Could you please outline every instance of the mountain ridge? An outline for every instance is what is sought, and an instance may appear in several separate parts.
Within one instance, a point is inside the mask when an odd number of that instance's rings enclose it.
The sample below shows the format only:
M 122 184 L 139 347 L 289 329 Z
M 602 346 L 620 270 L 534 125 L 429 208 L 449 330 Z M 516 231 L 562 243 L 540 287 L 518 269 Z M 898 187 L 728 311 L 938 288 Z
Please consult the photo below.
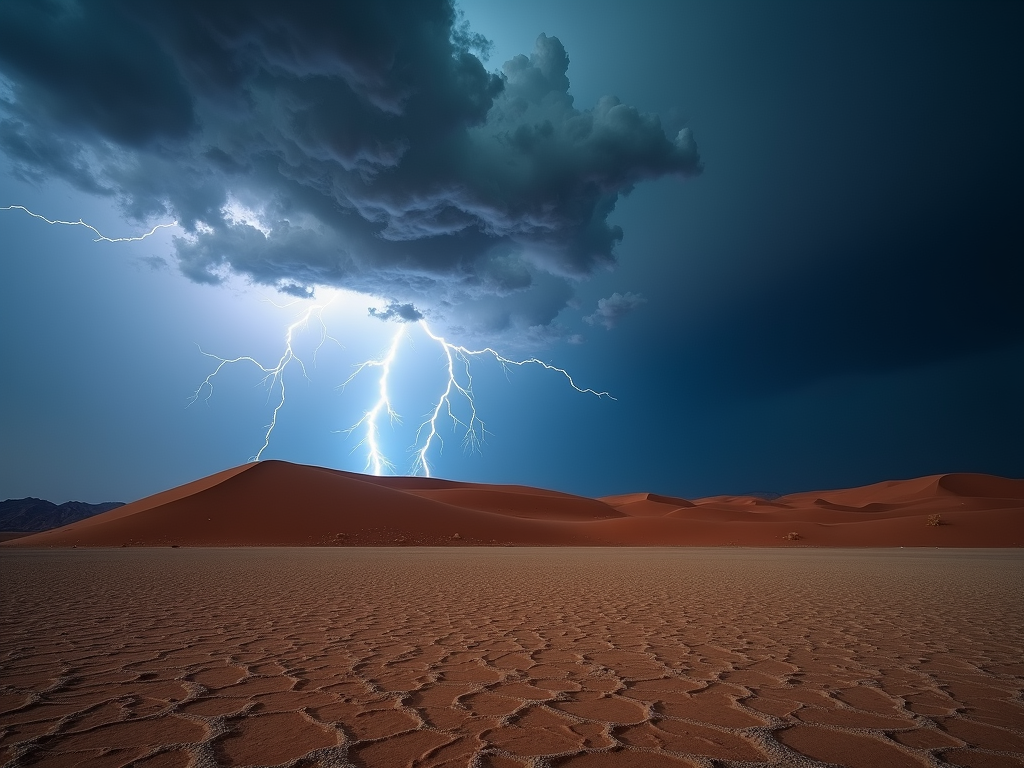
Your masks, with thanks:
M 0 531 L 9 532 L 40 532 L 72 524 L 123 506 L 125 502 L 103 502 L 95 504 L 76 501 L 70 501 L 59 504 L 34 497 L 0 501 Z

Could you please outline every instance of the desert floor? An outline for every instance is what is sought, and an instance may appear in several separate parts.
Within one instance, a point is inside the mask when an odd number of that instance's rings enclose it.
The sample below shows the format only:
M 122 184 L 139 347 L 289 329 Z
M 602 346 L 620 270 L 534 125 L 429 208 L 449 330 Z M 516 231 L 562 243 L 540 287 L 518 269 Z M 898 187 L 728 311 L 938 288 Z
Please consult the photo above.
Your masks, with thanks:
M 871 768 L 926 765 L 1019 766 L 1024 764 L 1024 558 L 1022 550 L 827 550 L 576 548 L 126 549 L 0 551 L 0 763 L 10 766 L 444 766 L 796 766 L 830 764 Z

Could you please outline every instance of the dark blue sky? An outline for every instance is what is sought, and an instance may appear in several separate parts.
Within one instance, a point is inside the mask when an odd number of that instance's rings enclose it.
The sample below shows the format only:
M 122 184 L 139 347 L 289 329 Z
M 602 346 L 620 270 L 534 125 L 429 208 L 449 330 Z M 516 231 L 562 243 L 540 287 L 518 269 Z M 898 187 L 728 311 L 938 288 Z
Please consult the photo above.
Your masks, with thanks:
M 87 221 L 114 237 L 176 219 L 181 226 L 137 243 L 96 243 L 82 227 L 51 227 L 18 211 L 0 212 L 5 424 L 0 433 L 0 497 L 127 501 L 244 461 L 258 451 L 277 398 L 253 366 L 224 369 L 209 400 L 185 406 L 215 363 L 197 350 L 276 363 L 287 328 L 310 303 L 295 297 L 311 286 L 349 287 L 324 312 L 333 336 L 312 362 L 317 327 L 294 336 L 309 379 L 293 363 L 284 374 L 288 396 L 264 456 L 361 471 L 368 459 L 361 430 L 345 433 L 376 400 L 376 368 L 339 390 L 357 362 L 385 352 L 398 325 L 369 317 L 367 306 L 419 313 L 451 341 L 563 365 L 581 386 L 611 391 L 615 401 L 574 392 L 553 372 L 474 364 L 474 393 L 488 433 L 480 453 L 468 452 L 448 425 L 443 453 L 430 453 L 435 474 L 458 479 L 538 485 L 591 495 L 644 490 L 687 496 L 838 487 L 954 470 L 1024 476 L 1024 196 L 1022 3 L 462 2 L 466 28 L 439 3 L 223 3 L 221 15 L 181 2 L 137 7 L 113 0 L 82 5 L 84 12 L 0 0 L 0 207 L 18 203 L 51 218 Z M 410 471 L 416 430 L 444 388 L 444 355 L 414 324 L 390 376 L 399 423 L 381 422 L 380 444 L 401 471 Z

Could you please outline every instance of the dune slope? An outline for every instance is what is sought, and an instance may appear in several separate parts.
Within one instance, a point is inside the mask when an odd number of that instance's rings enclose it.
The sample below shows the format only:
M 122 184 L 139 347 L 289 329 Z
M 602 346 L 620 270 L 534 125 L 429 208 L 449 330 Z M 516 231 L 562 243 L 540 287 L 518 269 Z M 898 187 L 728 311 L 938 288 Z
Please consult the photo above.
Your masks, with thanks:
M 266 461 L 233 468 L 71 525 L 1 544 L 14 547 L 121 546 L 419 546 L 506 545 L 572 546 L 617 545 L 644 546 L 851 546 L 1024 547 L 1024 481 L 982 475 L 952 474 L 880 483 L 859 488 L 794 494 L 769 501 L 755 497 L 719 496 L 692 501 L 645 492 L 594 499 L 521 486 L 463 483 L 430 478 L 376 477 L 278 461 Z

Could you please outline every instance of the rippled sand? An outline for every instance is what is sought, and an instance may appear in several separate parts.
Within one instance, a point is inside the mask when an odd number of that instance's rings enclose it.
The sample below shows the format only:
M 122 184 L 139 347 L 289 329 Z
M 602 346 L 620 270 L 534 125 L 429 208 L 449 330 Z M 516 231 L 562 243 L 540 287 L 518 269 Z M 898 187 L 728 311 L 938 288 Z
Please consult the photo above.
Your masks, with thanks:
M 0 551 L 0 763 L 12 766 L 403 766 L 804 766 L 1022 766 L 1024 757 L 1024 552 L 1004 550 L 508 549 L 188 549 Z

